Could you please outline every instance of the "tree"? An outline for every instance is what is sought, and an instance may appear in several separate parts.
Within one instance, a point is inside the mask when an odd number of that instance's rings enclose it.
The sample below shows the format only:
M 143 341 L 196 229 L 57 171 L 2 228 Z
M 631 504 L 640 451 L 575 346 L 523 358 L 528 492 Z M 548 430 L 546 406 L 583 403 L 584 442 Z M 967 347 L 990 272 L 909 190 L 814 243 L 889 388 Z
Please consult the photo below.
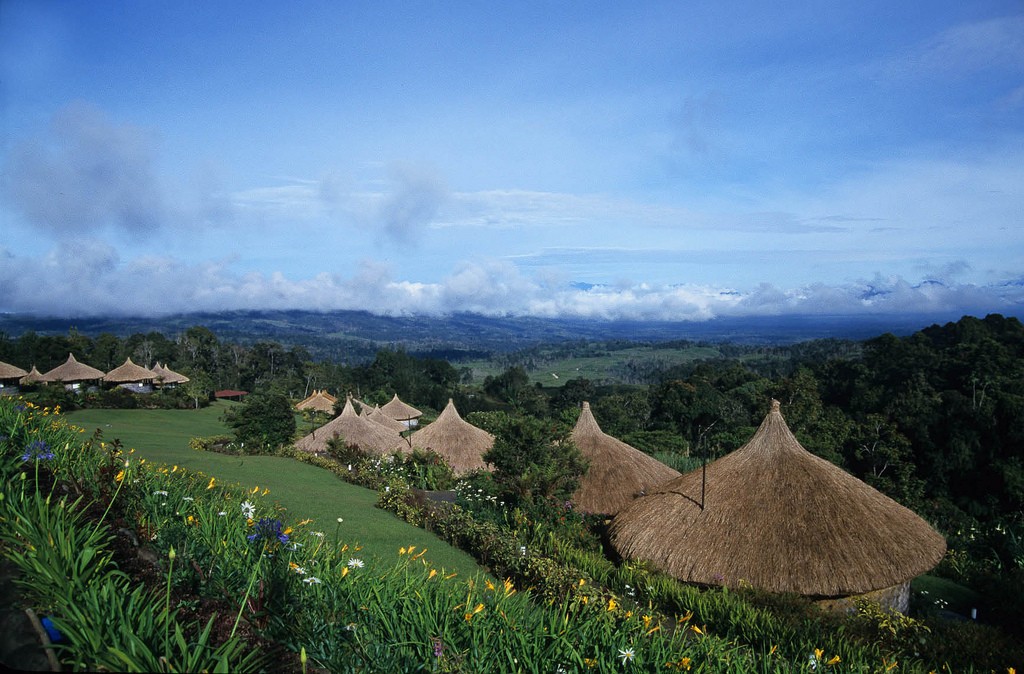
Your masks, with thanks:
M 587 469 L 587 462 L 569 438 L 569 428 L 527 416 L 512 416 L 501 413 L 490 413 L 487 418 L 494 423 L 489 429 L 496 437 L 494 445 L 482 458 L 495 466 L 494 480 L 507 501 L 529 507 L 554 499 L 561 501 L 570 499 Z
M 225 416 L 227 424 L 233 429 L 238 442 L 264 450 L 271 450 L 292 442 L 296 431 L 296 423 L 291 404 L 285 396 L 277 394 L 254 394 L 247 397 L 242 405 L 229 411 Z

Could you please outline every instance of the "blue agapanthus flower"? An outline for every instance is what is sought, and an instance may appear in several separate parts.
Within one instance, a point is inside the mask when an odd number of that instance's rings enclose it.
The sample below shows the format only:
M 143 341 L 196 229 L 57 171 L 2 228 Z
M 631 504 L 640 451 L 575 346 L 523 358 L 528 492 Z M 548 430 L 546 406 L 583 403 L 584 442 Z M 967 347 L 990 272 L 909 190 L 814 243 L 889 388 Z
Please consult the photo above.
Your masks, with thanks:
M 42 440 L 36 440 L 28 444 L 25 452 L 21 457 L 23 461 L 37 460 L 49 460 L 55 458 L 55 455 L 46 441 Z
M 279 520 L 273 518 L 265 517 L 259 520 L 255 527 L 255 532 L 247 537 L 249 541 L 264 541 L 268 542 L 276 540 L 281 543 L 288 543 L 289 537 L 283 530 L 283 523 Z

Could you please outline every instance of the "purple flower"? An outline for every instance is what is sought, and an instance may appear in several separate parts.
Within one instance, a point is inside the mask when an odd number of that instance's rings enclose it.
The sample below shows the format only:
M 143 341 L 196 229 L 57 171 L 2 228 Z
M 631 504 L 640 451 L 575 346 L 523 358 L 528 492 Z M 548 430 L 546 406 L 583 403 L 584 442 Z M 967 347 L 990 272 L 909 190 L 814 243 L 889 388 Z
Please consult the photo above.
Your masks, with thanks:
M 35 440 L 26 446 L 26 451 L 22 456 L 22 461 L 39 460 L 49 460 L 55 458 L 55 454 L 51 450 L 48 444 L 43 440 Z
M 444 645 L 443 641 L 439 638 L 433 638 L 433 654 L 435 658 L 441 658 L 443 654 L 444 650 Z
M 249 541 L 255 541 L 260 540 L 269 542 L 275 539 L 281 543 L 287 543 L 289 539 L 288 535 L 283 532 L 283 525 L 281 521 L 273 518 L 263 517 L 255 526 L 255 532 L 247 537 Z

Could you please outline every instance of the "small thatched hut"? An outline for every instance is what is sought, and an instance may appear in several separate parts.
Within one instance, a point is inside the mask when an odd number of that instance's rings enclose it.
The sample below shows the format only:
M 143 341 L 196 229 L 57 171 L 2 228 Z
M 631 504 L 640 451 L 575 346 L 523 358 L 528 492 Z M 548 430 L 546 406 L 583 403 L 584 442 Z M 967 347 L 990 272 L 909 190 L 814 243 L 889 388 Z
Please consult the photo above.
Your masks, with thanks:
M 680 473 L 641 451 L 603 432 L 594 418 L 588 402 L 583 402 L 581 413 L 571 435 L 571 439 L 589 463 L 589 467 L 573 497 L 574 506 L 585 512 L 613 515 L 636 498 L 679 476 Z
M 133 363 L 131 358 L 127 358 L 124 364 L 112 370 L 103 376 L 103 382 L 111 383 L 127 389 L 139 392 L 152 392 L 152 382 L 158 377 L 153 371 Z
M 104 377 L 104 372 L 88 365 L 78 362 L 70 352 L 67 361 L 43 374 L 43 381 L 47 383 L 60 382 L 70 389 L 78 389 L 83 382 L 98 381 Z
M 706 466 L 706 482 L 700 469 L 684 475 L 624 508 L 612 523 L 609 534 L 612 545 L 626 559 L 647 559 L 664 571 L 685 581 L 708 585 L 738 586 L 745 583 L 768 591 L 797 593 L 842 604 L 842 598 L 871 593 L 873 600 L 906 611 L 910 580 L 938 564 L 947 549 L 944 538 L 919 516 L 838 467 L 804 449 L 789 430 L 775 400 L 773 407 L 751 439 L 741 448 Z
M 334 406 L 338 398 L 326 392 L 326 390 L 314 390 L 313 393 L 295 405 L 296 410 L 311 410 L 321 412 L 330 415 L 334 415 Z
M 412 428 L 418 424 L 418 419 L 422 414 L 420 411 L 400 400 L 396 393 L 391 401 L 384 405 L 381 410 L 384 414 L 393 419 L 404 423 L 407 428 Z
M 433 451 L 444 458 L 457 476 L 476 470 L 494 470 L 484 461 L 483 456 L 492 446 L 495 440 L 494 436 L 462 419 L 450 398 L 445 408 L 435 421 L 414 432 L 411 437 L 412 446 Z
M 29 372 L 21 378 L 19 383 L 23 385 L 30 385 L 44 382 L 43 376 L 38 370 L 34 364 Z
M 16 394 L 19 390 L 18 385 L 22 378 L 30 374 L 23 369 L 0 361 L 0 394 Z
M 296 443 L 296 448 L 301 450 L 319 454 L 327 452 L 328 441 L 338 436 L 348 444 L 356 446 L 361 450 L 369 454 L 384 455 L 407 449 L 407 443 L 398 433 L 359 416 L 353 408 L 351 398 L 348 398 L 341 414 L 303 438 Z
M 151 368 L 156 376 L 155 382 L 160 386 L 164 386 L 169 388 L 173 388 L 179 384 L 187 383 L 191 380 L 186 376 L 170 369 L 157 362 L 155 366 Z
M 361 416 L 373 422 L 381 425 L 388 429 L 401 433 L 407 431 L 408 427 L 403 423 L 392 418 L 383 413 L 380 408 L 376 406 L 372 407 L 364 406 L 362 409 Z

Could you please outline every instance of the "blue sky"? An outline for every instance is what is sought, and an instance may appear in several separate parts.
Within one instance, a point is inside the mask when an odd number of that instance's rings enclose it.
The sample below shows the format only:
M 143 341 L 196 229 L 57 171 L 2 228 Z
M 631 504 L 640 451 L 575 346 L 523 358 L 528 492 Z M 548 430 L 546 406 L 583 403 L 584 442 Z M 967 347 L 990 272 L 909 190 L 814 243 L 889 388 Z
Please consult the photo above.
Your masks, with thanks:
M 68 315 L 260 308 L 363 309 L 392 314 L 452 312 L 701 320 L 724 315 L 807 313 L 1024 314 L 1024 3 L 984 2 L 696 3 L 410 2 L 94 2 L 0 1 L 0 310 Z

